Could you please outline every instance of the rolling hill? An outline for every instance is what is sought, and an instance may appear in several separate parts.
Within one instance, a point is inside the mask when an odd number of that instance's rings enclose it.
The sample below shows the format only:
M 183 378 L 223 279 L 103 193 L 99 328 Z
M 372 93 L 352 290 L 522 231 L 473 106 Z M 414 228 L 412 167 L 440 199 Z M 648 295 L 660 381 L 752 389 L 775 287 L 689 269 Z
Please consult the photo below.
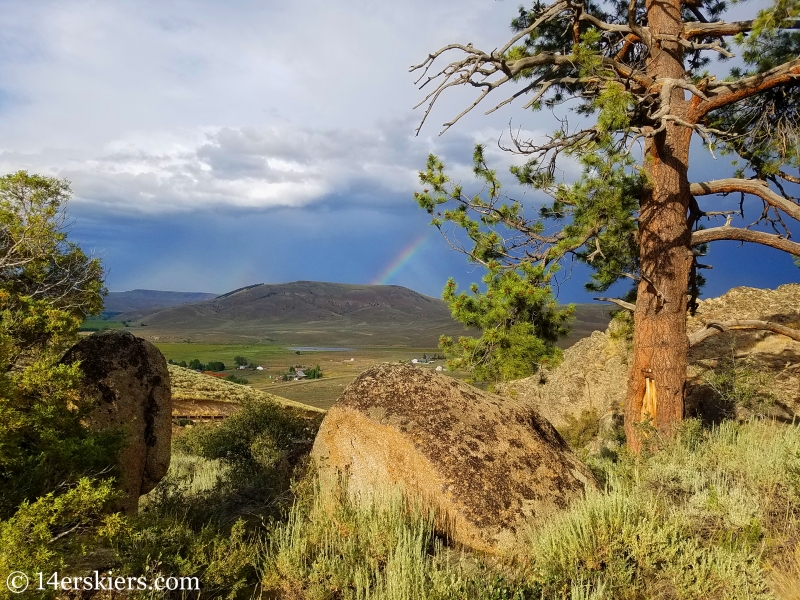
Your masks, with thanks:
M 256 284 L 214 298 L 155 311 L 141 318 L 135 312 L 119 314 L 116 319 L 136 320 L 147 326 L 144 336 L 165 341 L 242 342 L 253 343 L 270 341 L 292 346 L 308 346 L 383 347 L 387 346 L 436 347 L 441 334 L 455 336 L 474 333 L 453 320 L 446 304 L 442 301 L 400 286 L 384 285 L 363 285 L 302 281 L 282 284 Z M 599 305 L 581 305 L 568 343 L 586 335 L 595 329 L 606 329 L 609 308 Z
M 218 294 L 198 292 L 182 292 L 136 289 L 131 291 L 117 292 L 109 292 L 104 301 L 104 314 L 114 316 L 125 312 L 125 320 L 137 320 L 155 311 L 188 303 L 194 303 L 215 298 Z

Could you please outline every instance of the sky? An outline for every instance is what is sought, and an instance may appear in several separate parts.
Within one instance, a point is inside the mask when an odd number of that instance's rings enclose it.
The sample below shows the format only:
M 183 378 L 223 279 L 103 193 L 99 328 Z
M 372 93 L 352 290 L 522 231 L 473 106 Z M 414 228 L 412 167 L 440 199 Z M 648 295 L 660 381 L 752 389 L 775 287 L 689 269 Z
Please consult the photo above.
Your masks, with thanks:
M 480 279 L 482 271 L 446 245 L 412 197 L 429 152 L 442 157 L 454 179 L 470 184 L 471 151 L 475 143 L 487 143 L 489 159 L 508 184 L 507 166 L 521 160 L 497 149 L 497 140 L 512 126 L 535 139 L 553 127 L 553 116 L 522 112 L 521 101 L 486 117 L 477 109 L 440 137 L 440 126 L 473 100 L 474 90 L 455 90 L 441 99 L 419 136 L 414 136 L 423 112 L 412 107 L 423 98 L 408 68 L 442 45 L 459 41 L 490 50 L 504 44 L 517 4 L 508 0 L 368 1 L 170 0 L 148 1 L 2 0 L 4 17 L 0 25 L 0 169 L 6 174 L 20 169 L 70 179 L 74 196 L 69 204 L 70 238 L 105 262 L 109 290 L 150 289 L 223 293 L 249 284 L 312 280 L 403 285 L 437 297 L 451 275 L 463 286 Z M 738 284 L 769 288 L 800 279 L 791 259 L 771 249 L 717 242 L 705 262 L 713 264 L 705 294 L 715 296 Z M 558 289 L 561 302 L 589 302 L 592 296 L 583 290 L 587 268 L 567 264 Z M 701 146 L 693 150 L 692 171 L 702 179 L 729 174 L 728 159 L 715 160 Z M 568 181 L 579 172 L 567 163 L 562 176 Z M 526 201 L 533 205 L 542 199 L 528 193 Z

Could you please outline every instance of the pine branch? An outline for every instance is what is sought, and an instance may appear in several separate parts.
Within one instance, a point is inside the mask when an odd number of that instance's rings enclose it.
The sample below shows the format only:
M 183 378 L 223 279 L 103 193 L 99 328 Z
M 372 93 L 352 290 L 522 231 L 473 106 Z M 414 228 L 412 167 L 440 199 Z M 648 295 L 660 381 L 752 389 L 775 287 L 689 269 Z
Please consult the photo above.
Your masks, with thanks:
M 619 306 L 624 309 L 632 312 L 635 311 L 635 304 L 617 298 L 599 297 L 595 297 L 594 300 L 613 303 Z
M 718 81 L 709 82 L 706 89 L 707 100 L 700 101 L 693 107 L 687 120 L 696 123 L 711 111 L 727 106 L 774 88 L 800 82 L 800 58 L 796 58 L 765 72 L 741 78 L 733 82 L 723 81 Z
M 707 38 L 708 37 L 726 37 L 749 32 L 755 27 L 755 20 L 746 20 L 748 21 L 726 22 L 720 21 L 708 23 L 700 22 L 688 22 L 684 23 L 681 37 L 685 39 L 689 39 L 697 37 Z M 781 27 L 781 29 L 800 29 L 800 20 L 795 20 L 790 23 Z

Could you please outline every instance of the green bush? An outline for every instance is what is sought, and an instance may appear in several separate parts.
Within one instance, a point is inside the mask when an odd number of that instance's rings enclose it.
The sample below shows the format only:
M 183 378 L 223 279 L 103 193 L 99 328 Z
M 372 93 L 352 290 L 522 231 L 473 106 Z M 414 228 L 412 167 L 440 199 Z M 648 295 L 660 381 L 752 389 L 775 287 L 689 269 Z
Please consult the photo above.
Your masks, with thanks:
M 288 469 L 296 458 L 310 449 L 318 424 L 299 416 L 294 412 L 283 408 L 274 402 L 262 400 L 245 400 L 241 408 L 219 425 L 205 424 L 193 427 L 176 441 L 176 448 L 207 459 L 218 459 L 234 469 L 250 474 L 257 473 L 263 475 L 276 469 Z
M 569 413 L 566 417 L 566 424 L 558 429 L 559 433 L 573 450 L 581 449 L 599 434 L 599 421 L 600 417 L 596 409 L 590 409 L 582 412 L 578 418 Z
M 187 519 L 178 514 L 146 513 L 105 538 L 113 546 L 119 565 L 117 572 L 120 576 L 139 576 L 143 574 L 152 579 L 159 576 L 197 577 L 201 587 L 203 597 L 250 598 L 258 581 L 257 569 L 260 562 L 262 544 L 257 536 L 247 531 L 244 521 L 237 519 L 229 529 L 212 522 L 198 529 L 192 526 Z M 153 598 L 154 591 L 141 592 L 142 597 Z M 169 592 L 165 591 L 160 593 L 164 597 L 170 596 Z
M 724 416 L 731 417 L 738 415 L 763 417 L 767 415 L 770 408 L 776 403 L 776 397 L 770 390 L 773 376 L 760 369 L 751 361 L 747 359 L 737 359 L 734 354 L 735 350 L 731 348 L 731 354 L 719 362 L 715 368 L 709 369 L 702 375 L 702 380 L 711 391 L 713 396 L 712 400 L 721 411 Z
M 119 497 L 110 480 L 98 481 L 82 478 L 73 486 L 59 493 L 48 493 L 31 503 L 24 501 L 12 517 L 5 521 L 0 521 L 0 581 L 5 582 L 11 571 L 22 571 L 32 578 L 35 572 L 50 573 L 74 564 L 88 549 L 96 545 L 96 535 L 115 530 L 123 520 L 108 510 Z M 17 598 L 3 584 L 0 588 L 0 599 Z M 53 590 L 51 596 L 57 595 Z
M 310 421 L 269 401 L 245 401 L 240 410 L 221 424 L 195 425 L 176 440 L 169 472 L 154 490 L 142 500 L 140 515 L 106 538 L 114 549 L 122 575 L 174 575 L 199 577 L 204 597 L 249 598 L 257 591 L 265 546 L 266 526 L 272 519 L 280 518 L 292 498 L 290 482 L 296 467 L 310 448 L 320 420 Z

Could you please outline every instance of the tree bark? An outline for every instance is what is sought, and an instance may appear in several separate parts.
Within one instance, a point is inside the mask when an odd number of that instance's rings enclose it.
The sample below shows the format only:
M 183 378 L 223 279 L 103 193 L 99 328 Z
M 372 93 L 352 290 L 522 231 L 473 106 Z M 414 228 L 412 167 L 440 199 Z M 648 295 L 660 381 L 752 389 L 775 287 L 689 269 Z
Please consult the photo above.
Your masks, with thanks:
M 691 197 L 687 172 L 691 132 L 689 128 L 670 123 L 665 130 L 649 140 L 645 150 L 645 165 L 648 181 L 640 201 L 639 239 L 642 279 L 638 286 L 634 320 L 633 361 L 628 383 L 625 414 L 625 430 L 629 448 L 638 453 L 647 433 L 640 425 L 649 419 L 660 434 L 670 436 L 683 417 L 688 345 L 686 326 L 687 291 L 692 260 L 691 232 L 686 218 Z M 653 79 L 668 78 L 684 80 L 683 47 L 675 41 L 663 41 L 651 50 L 647 72 Z M 662 34 L 678 36 L 683 30 L 679 0 L 648 0 L 646 4 L 649 26 L 655 40 Z M 670 113 L 684 120 L 691 109 L 682 89 L 675 87 L 669 99 Z

